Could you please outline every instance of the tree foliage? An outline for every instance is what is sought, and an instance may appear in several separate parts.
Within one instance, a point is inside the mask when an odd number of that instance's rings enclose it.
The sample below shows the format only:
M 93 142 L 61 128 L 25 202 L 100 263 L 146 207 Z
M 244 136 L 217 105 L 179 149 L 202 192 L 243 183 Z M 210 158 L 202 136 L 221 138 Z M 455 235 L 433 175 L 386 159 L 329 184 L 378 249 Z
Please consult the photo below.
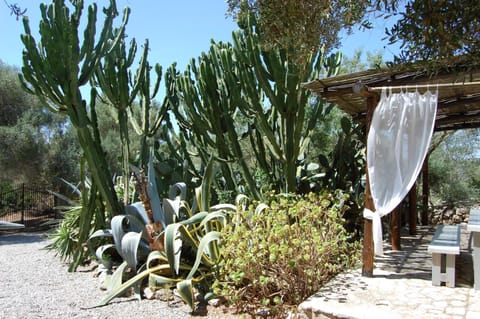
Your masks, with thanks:
M 466 59 L 478 61 L 480 46 L 480 3 L 475 0 L 460 1 L 456 0 L 363 0 L 359 1 L 331 0 L 327 1 L 313 0 L 291 0 L 285 1 L 263 0 L 227 0 L 229 13 L 240 20 L 248 12 L 253 11 L 259 14 L 261 39 L 265 48 L 278 47 L 294 47 L 305 52 L 315 51 L 322 47 L 326 50 L 338 47 L 340 40 L 339 35 L 342 30 L 350 32 L 355 25 L 370 27 L 372 20 L 384 18 L 397 20 L 393 27 L 385 30 L 390 43 L 400 43 L 401 51 L 394 61 L 401 63 L 422 60 L 450 59 L 455 56 L 466 55 Z
M 39 100 L 23 91 L 17 76 L 18 69 L 0 64 L 0 149 L 4 150 L 0 154 L 0 178 L 3 182 L 12 183 L 21 182 L 55 184 L 59 182 L 59 178 L 71 179 L 78 178 L 78 164 L 79 148 L 64 117 L 53 114 L 42 109 Z
M 397 0 L 388 1 L 374 0 L 291 0 L 282 1 L 268 0 L 227 0 L 228 6 L 228 13 L 240 21 L 251 12 L 259 14 L 259 32 L 262 45 L 264 49 L 279 48 L 296 48 L 299 58 L 322 49 L 326 52 L 338 47 L 340 43 L 340 31 L 345 30 L 351 33 L 353 26 L 360 24 L 368 28 L 369 24 L 366 19 L 370 10 L 386 8 L 392 11 L 396 9 Z
M 478 168 L 480 163 L 478 150 L 480 146 L 480 129 L 471 129 L 459 131 L 444 137 L 442 142 L 435 149 L 430 155 L 429 168 L 429 176 L 433 200 L 438 199 L 450 202 L 465 200 L 476 202 L 480 197 L 480 172 Z
M 455 56 L 465 56 L 464 59 L 479 62 L 480 44 L 480 2 L 476 0 L 411 0 L 406 3 L 405 11 L 399 13 L 400 18 L 390 30 L 386 30 L 390 43 L 401 42 L 401 52 L 397 59 L 401 62 L 409 62 L 417 60 L 450 60 Z

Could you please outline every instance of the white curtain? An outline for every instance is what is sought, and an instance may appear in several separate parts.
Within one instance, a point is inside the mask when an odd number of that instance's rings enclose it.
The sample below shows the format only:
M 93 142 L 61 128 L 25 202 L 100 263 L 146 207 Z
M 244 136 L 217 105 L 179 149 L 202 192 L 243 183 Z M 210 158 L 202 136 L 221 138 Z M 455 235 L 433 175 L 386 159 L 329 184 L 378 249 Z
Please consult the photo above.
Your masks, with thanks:
M 365 208 L 364 213 L 365 218 L 372 219 L 374 247 L 376 255 L 383 255 L 381 218 L 394 210 L 407 194 L 415 182 L 426 156 L 433 132 L 435 121 L 437 105 L 437 93 L 427 92 L 423 94 L 416 92 L 387 93 L 385 89 L 381 92 L 381 98 L 374 112 L 367 140 L 367 163 L 371 193 L 375 208 L 375 213 Z

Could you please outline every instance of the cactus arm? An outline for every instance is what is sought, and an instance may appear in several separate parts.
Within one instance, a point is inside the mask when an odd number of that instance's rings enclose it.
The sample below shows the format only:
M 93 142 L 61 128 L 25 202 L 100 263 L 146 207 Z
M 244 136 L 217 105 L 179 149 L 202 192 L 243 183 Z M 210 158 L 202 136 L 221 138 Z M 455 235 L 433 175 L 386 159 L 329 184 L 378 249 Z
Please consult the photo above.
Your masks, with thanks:
M 148 135 L 148 137 L 153 137 L 161 126 L 161 125 L 164 121 L 164 120 L 167 115 L 169 104 L 168 105 L 168 100 L 165 98 L 158 112 L 151 129 Z
M 235 54 L 239 60 L 245 63 L 239 71 L 242 85 L 247 86 L 245 91 L 248 95 L 249 103 L 240 104 L 243 113 L 252 114 L 257 119 L 259 128 L 264 134 L 268 142 L 267 144 L 273 155 L 280 161 L 284 158 L 281 148 L 273 132 L 263 109 L 264 106 L 258 90 L 261 89 L 269 99 L 273 105 L 280 105 L 280 101 L 276 97 L 269 81 L 273 79 L 272 75 L 264 68 L 260 57 L 261 54 L 258 43 L 258 39 L 252 34 L 244 35 L 240 32 L 234 32 L 233 36 L 235 45 L 234 46 Z M 253 84 L 257 82 L 258 87 Z
M 156 75 L 157 73 L 157 78 L 153 88 L 153 91 L 151 95 L 151 98 L 154 99 L 158 93 L 160 85 L 162 78 L 162 67 L 160 64 L 156 63 L 154 68 Z
M 100 67 L 95 70 L 95 80 L 107 99 L 110 105 L 116 109 L 116 114 L 119 127 L 119 131 L 121 143 L 122 163 L 122 182 L 124 186 L 124 190 L 123 204 L 127 206 L 130 196 L 129 192 L 130 176 L 130 141 L 128 124 L 129 118 L 128 110 L 139 89 L 130 89 L 130 82 L 129 80 L 130 74 L 129 70 L 134 60 L 134 55 L 136 51 L 136 43 L 134 39 L 131 42 L 127 53 L 124 38 L 116 46 L 100 63 Z M 118 29 L 112 35 L 113 39 L 123 32 L 123 29 Z

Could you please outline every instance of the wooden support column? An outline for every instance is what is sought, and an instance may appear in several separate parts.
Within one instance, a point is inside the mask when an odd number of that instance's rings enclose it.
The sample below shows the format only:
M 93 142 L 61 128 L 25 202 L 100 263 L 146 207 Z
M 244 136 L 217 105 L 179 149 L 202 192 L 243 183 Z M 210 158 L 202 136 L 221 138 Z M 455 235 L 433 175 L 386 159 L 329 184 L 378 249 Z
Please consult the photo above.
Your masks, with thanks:
M 364 219 L 364 233 L 363 248 L 362 257 L 363 261 L 362 268 L 362 276 L 369 277 L 373 277 L 374 259 L 374 253 L 373 230 L 373 224 L 372 220 L 368 219 Z M 374 206 L 372 196 L 371 196 L 368 172 L 366 172 L 366 177 L 365 200 L 365 208 L 369 209 L 374 211 Z
M 428 216 L 428 212 L 429 190 L 429 181 L 428 183 L 429 167 L 428 163 L 429 161 L 429 153 L 427 153 L 426 157 L 423 164 L 422 171 L 422 202 L 421 223 L 423 225 L 428 225 L 429 223 Z
M 398 205 L 391 214 L 391 240 L 392 250 L 395 251 L 400 251 L 401 249 L 401 233 L 402 215 L 403 201 L 398 204 Z
M 372 219 L 364 219 L 364 235 L 362 259 L 363 259 L 362 270 L 362 275 L 366 277 L 373 277 L 374 259 L 373 227 Z M 362 95 L 367 98 L 366 131 L 366 137 L 368 134 L 373 114 L 379 100 L 378 94 L 369 92 L 361 83 L 353 87 L 354 92 Z M 373 200 L 371 194 L 368 172 L 368 165 L 366 169 L 365 203 L 365 208 L 375 212 Z
M 409 192 L 409 234 L 412 235 L 416 235 L 417 229 L 417 221 L 418 215 L 416 201 L 417 203 L 417 183 L 415 182 Z

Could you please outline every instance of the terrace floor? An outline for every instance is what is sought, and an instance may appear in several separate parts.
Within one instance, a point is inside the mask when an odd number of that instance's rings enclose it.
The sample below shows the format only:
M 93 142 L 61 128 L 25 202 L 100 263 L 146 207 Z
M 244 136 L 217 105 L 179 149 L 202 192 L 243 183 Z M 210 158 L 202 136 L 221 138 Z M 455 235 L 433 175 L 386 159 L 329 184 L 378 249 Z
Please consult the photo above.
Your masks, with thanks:
M 339 275 L 317 293 L 301 304 L 298 309 L 300 317 L 313 319 L 336 318 L 366 318 L 370 319 L 383 318 L 434 318 L 438 319 L 447 318 L 480 318 L 480 290 L 473 290 L 472 238 L 466 228 L 466 224 L 462 224 L 462 233 L 461 254 L 456 259 L 456 288 L 450 288 L 443 286 L 432 286 L 431 279 L 431 256 L 427 251 L 427 247 L 433 235 L 435 227 L 431 226 L 418 226 L 416 236 L 406 234 L 402 235 L 402 251 L 391 251 L 389 244 L 384 246 L 385 256 L 375 258 L 374 276 L 370 278 L 361 276 L 361 270 L 355 270 Z

